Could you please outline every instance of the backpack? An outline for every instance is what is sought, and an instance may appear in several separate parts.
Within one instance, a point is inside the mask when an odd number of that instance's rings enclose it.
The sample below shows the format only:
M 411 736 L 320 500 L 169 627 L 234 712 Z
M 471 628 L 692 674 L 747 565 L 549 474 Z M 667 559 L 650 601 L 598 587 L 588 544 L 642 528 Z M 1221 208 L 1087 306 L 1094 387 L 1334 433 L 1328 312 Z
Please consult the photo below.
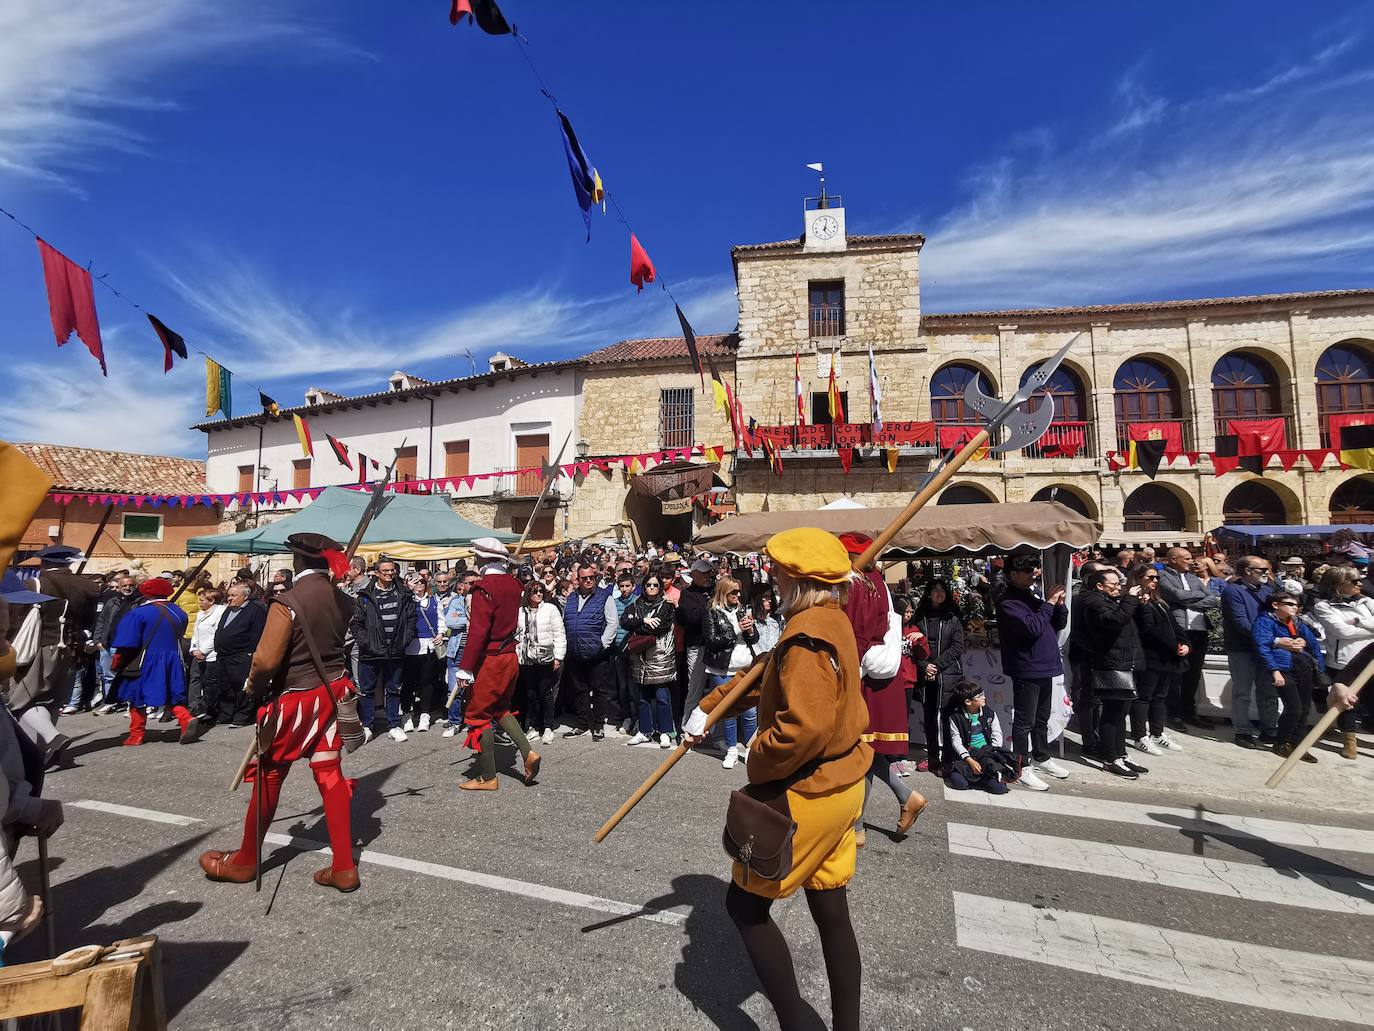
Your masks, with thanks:
M 42 619 L 39 605 L 32 605 L 11 642 L 17 665 L 21 667 L 31 664 L 38 656 Z

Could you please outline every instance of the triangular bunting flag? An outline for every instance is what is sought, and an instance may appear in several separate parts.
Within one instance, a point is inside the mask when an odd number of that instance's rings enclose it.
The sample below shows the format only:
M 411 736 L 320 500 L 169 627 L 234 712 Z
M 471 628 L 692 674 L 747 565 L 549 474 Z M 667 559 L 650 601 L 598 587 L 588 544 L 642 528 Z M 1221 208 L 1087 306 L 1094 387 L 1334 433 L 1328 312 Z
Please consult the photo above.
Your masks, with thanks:
M 1326 459 L 1331 455 L 1337 453 L 1331 449 L 1319 448 L 1307 450 L 1302 452 L 1314 470 L 1321 469 Z
M 1156 478 L 1164 457 L 1167 441 L 1163 439 L 1132 441 L 1130 445 L 1134 460 L 1133 464 L 1144 472 L 1148 478 L 1152 480 Z
M 1279 458 L 1282 469 L 1286 472 L 1291 471 L 1299 458 L 1302 457 L 1303 452 L 1299 450 L 1291 450 L 1286 449 L 1275 452 Z

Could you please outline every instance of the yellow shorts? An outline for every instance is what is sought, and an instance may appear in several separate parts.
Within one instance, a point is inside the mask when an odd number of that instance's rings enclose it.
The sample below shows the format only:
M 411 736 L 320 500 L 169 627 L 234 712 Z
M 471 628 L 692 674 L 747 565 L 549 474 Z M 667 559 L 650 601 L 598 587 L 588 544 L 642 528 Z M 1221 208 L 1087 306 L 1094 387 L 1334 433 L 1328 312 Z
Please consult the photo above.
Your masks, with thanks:
M 799 888 L 822 890 L 843 887 L 850 881 L 856 870 L 856 851 L 854 825 L 862 813 L 864 797 L 864 781 L 860 779 L 853 784 L 821 795 L 808 795 L 789 789 L 787 794 L 793 820 L 798 825 L 793 840 L 793 862 L 791 871 L 784 881 L 763 879 L 738 862 L 733 863 L 732 879 L 740 887 L 759 896 L 776 899 L 789 897 Z

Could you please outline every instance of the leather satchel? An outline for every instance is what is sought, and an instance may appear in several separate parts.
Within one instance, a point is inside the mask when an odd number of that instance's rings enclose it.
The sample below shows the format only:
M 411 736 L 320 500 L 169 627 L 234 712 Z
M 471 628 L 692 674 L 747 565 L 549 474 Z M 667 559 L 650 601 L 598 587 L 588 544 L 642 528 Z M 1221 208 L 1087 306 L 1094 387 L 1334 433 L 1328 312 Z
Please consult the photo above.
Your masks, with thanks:
M 746 879 L 750 873 L 768 880 L 783 881 L 791 871 L 793 862 L 793 840 L 797 827 L 792 818 L 787 797 L 787 785 L 798 778 L 793 777 L 786 780 L 746 786 L 731 792 L 722 839 L 724 851 L 746 868 Z

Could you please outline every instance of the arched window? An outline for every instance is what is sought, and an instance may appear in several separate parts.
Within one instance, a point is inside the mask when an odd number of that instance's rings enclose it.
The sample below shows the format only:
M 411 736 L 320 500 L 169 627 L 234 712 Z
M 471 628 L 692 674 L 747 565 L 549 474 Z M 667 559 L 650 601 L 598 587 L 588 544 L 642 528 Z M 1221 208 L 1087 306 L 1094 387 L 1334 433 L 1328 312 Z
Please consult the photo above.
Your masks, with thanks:
M 1076 492 L 1054 486 L 1043 488 L 1035 493 L 1031 500 L 1037 502 L 1054 501 L 1065 506 L 1081 515 L 1090 518 L 1094 517 L 1087 504 Z
M 1336 488 L 1332 495 L 1330 503 L 1330 523 L 1335 524 L 1374 524 L 1374 483 L 1367 477 L 1362 476 L 1347 481 Z
M 1283 525 L 1289 522 L 1284 504 L 1274 491 L 1262 483 L 1251 481 L 1239 485 L 1227 495 L 1223 507 L 1223 522 L 1228 525 Z
M 937 504 L 944 505 L 987 504 L 996 502 L 994 498 L 980 487 L 966 484 L 961 484 L 948 487 L 937 497 Z
M 1130 426 L 1134 424 L 1177 424 L 1166 439 L 1170 439 L 1171 450 L 1183 450 L 1189 446 L 1191 436 L 1183 419 L 1182 396 L 1177 379 L 1164 364 L 1145 358 L 1137 358 L 1126 362 L 1118 370 L 1114 379 L 1114 402 L 1117 426 L 1118 450 L 1127 451 L 1131 439 Z
M 931 418 L 938 424 L 974 424 L 981 423 L 980 417 L 965 406 L 964 393 L 969 382 L 976 376 L 980 388 L 986 396 L 996 396 L 993 387 L 987 376 L 971 364 L 955 362 L 945 365 L 936 372 L 931 382 Z
M 1127 532 L 1138 533 L 1176 532 L 1185 530 L 1186 517 L 1182 503 L 1179 498 L 1165 487 L 1155 484 L 1145 484 L 1132 493 L 1126 500 L 1124 508 L 1124 527 Z
M 1219 426 L 1229 419 L 1272 416 L 1281 413 L 1278 377 L 1273 367 L 1266 359 L 1247 352 L 1233 352 L 1220 359 L 1212 371 L 1214 413 Z M 1218 433 L 1225 432 L 1219 428 Z
M 1086 395 L 1083 383 L 1077 373 L 1062 365 L 1052 375 L 1046 385 L 1035 392 L 1026 407 L 1038 407 L 1041 398 L 1049 393 L 1054 399 L 1054 422 L 1084 422 L 1088 421 Z M 1021 378 L 1020 385 L 1023 386 L 1039 365 L 1028 368 Z
M 1323 352 L 1317 363 L 1315 373 L 1318 411 L 1321 436 L 1323 446 L 1334 446 L 1331 432 L 1332 416 L 1374 411 L 1374 359 L 1367 347 L 1358 342 L 1349 341 L 1334 345 Z

